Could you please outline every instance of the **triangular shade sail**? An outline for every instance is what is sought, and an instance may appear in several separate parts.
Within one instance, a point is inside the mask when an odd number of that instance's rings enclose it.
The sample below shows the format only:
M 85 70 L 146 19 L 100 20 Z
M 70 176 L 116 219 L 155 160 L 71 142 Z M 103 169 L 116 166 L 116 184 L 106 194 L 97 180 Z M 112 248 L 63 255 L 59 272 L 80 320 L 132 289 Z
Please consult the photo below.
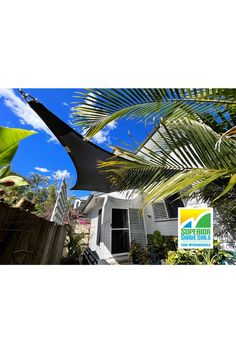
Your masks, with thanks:
M 83 137 L 46 108 L 45 106 L 36 100 L 26 100 L 30 106 L 44 122 L 64 147 L 72 160 L 77 171 L 77 179 L 76 183 L 71 190 L 85 190 L 105 192 L 105 193 L 109 192 L 116 191 L 116 187 L 111 184 L 107 174 L 101 174 L 98 169 L 97 166 L 98 161 L 104 161 L 114 156 L 113 154 L 88 141 L 84 141 Z M 116 159 L 120 159 L 118 156 Z

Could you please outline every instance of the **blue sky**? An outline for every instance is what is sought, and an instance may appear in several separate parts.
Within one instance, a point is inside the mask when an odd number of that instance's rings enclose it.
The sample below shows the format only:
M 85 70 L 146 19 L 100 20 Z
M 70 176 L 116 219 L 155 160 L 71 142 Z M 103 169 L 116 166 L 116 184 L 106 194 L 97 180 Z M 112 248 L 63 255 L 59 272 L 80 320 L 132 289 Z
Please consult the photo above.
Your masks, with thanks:
M 76 171 L 72 162 L 64 149 L 53 137 L 41 120 L 22 99 L 17 89 L 0 89 L 0 125 L 2 126 L 22 128 L 36 131 L 36 134 L 22 141 L 12 163 L 12 170 L 19 173 L 23 176 L 29 176 L 33 171 L 45 176 L 55 177 L 59 179 L 65 176 L 72 187 L 76 179 Z M 121 146 L 120 140 L 130 144 L 133 143 L 128 134 L 129 130 L 135 139 L 142 142 L 150 131 L 153 130 L 151 126 L 145 127 L 142 123 L 137 123 L 133 120 L 129 121 L 123 119 L 105 128 L 94 137 L 93 142 L 105 149 L 111 150 L 111 146 L 117 145 Z M 82 89 L 30 89 L 24 88 L 25 91 L 35 97 L 50 110 L 60 118 L 69 124 L 73 124 L 73 119 L 71 115 L 72 102 L 79 101 L 74 97 L 76 92 Z M 85 196 L 91 193 L 86 191 L 73 191 L 69 192 L 77 197 Z

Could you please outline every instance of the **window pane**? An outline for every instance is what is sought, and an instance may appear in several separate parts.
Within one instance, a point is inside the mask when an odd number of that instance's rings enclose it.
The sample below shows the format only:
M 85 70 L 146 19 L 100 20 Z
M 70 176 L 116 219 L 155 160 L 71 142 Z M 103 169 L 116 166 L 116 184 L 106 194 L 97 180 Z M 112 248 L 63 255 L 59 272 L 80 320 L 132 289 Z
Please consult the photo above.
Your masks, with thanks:
M 112 230 L 112 254 L 115 254 L 127 252 L 130 250 L 129 243 L 129 231 L 127 230 Z
M 184 207 L 183 201 L 180 199 L 175 200 L 178 196 L 179 198 L 179 194 L 175 194 L 169 197 L 165 200 L 168 213 L 170 219 L 171 218 L 177 218 L 178 216 L 178 207 Z
M 128 228 L 128 213 L 126 209 L 112 209 L 112 228 Z

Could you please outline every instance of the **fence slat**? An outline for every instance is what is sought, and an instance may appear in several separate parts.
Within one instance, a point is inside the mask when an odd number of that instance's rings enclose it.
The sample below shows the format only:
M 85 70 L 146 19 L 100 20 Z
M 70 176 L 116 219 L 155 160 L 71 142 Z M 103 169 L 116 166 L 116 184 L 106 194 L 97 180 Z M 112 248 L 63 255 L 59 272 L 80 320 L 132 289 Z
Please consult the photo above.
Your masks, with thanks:
M 66 230 L 64 226 L 57 225 L 51 222 L 23 210 L 11 207 L 3 203 L 0 203 L 0 264 L 59 264 L 62 256 L 64 242 L 66 234 Z

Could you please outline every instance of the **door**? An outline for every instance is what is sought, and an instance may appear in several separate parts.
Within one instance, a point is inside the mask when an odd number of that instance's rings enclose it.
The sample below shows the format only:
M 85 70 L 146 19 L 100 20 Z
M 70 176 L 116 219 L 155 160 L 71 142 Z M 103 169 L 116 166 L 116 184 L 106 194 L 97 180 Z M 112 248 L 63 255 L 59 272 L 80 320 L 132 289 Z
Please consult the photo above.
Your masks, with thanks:
M 116 208 L 112 209 L 111 240 L 111 245 L 112 251 L 111 249 L 112 254 L 118 254 L 127 253 L 130 249 L 130 240 L 129 227 L 128 210 L 126 209 L 114 209 Z

